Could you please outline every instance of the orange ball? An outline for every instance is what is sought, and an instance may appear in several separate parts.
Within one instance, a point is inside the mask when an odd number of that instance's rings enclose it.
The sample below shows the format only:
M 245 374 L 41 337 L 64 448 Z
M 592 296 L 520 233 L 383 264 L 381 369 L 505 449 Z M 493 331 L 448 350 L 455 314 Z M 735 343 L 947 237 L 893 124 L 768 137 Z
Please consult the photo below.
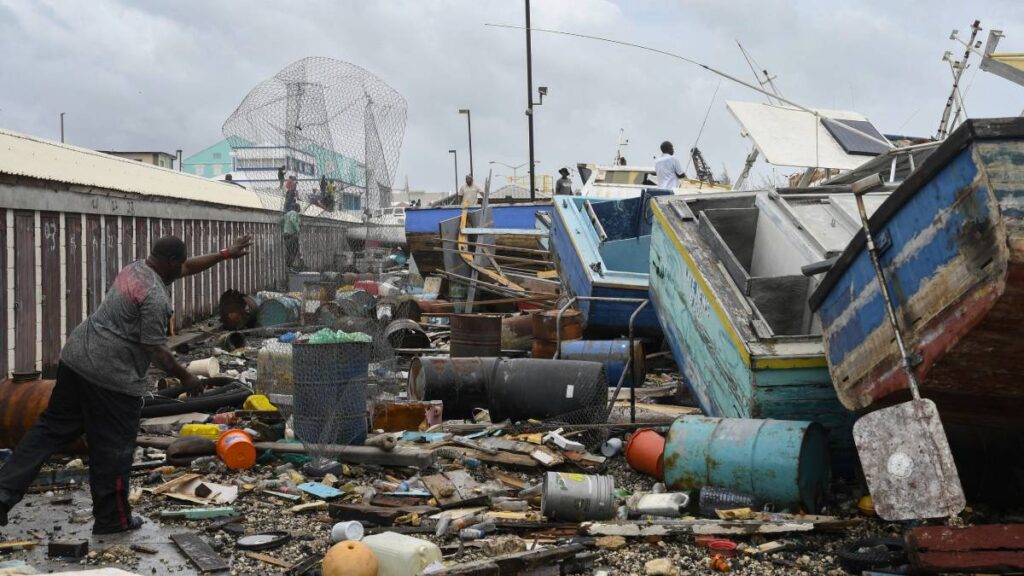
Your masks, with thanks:
M 346 540 L 336 544 L 329 549 L 322 562 L 322 570 L 323 576 L 376 576 L 378 572 L 378 561 L 372 550 L 366 545 L 358 541 Z

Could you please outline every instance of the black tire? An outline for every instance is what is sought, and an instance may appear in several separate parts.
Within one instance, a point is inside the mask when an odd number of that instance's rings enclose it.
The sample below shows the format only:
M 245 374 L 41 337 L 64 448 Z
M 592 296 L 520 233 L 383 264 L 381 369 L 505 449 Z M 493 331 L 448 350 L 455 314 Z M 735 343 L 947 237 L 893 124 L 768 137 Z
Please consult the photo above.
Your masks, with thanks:
M 159 395 L 144 398 L 144 403 L 141 414 L 142 418 L 183 414 L 191 412 L 201 412 L 212 413 L 223 407 L 240 407 L 253 392 L 251 388 L 239 382 L 229 379 L 227 383 L 219 382 L 214 385 L 218 387 L 205 392 L 197 397 L 180 400 L 176 398 L 183 390 L 179 387 L 171 388 L 161 391 Z
M 905 545 L 903 539 L 881 537 L 854 541 L 843 545 L 837 555 L 841 566 L 850 573 L 859 574 L 863 571 L 885 568 L 895 568 L 906 565 L 908 561 Z M 885 546 L 885 550 L 875 549 Z

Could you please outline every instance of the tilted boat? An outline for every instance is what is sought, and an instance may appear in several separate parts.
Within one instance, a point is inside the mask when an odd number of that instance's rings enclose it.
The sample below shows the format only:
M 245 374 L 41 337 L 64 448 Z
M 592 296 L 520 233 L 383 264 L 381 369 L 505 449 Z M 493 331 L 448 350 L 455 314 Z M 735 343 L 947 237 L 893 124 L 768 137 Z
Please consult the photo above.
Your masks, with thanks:
M 869 220 L 872 233 L 881 250 L 881 260 L 905 340 L 914 359 L 922 394 L 936 402 L 944 422 L 1021 428 L 1024 405 L 1024 367 L 1017 362 L 1024 352 L 1024 118 L 968 120 L 946 139 L 930 157 L 898 187 Z M 840 401 L 852 411 L 874 408 L 906 398 L 907 381 L 886 315 L 862 232 L 857 234 L 810 297 L 810 305 L 820 319 L 829 367 Z
M 787 193 L 760 191 L 662 197 L 652 202 L 653 224 L 650 243 L 650 292 L 658 318 L 688 387 L 706 415 L 718 417 L 765 418 L 819 422 L 828 429 L 838 471 L 852 469 L 853 449 L 850 431 L 854 414 L 839 404 L 829 376 L 819 326 L 806 303 L 816 281 L 802 274 L 802 268 L 840 252 L 859 227 L 855 200 L 851 194 L 828 194 L 799 191 Z M 881 204 L 886 194 L 871 194 L 866 199 L 869 209 Z
M 593 199 L 576 196 L 557 196 L 554 200 L 554 210 L 549 238 L 563 288 L 570 296 L 646 299 L 648 295 L 648 257 L 651 225 L 650 204 L 652 197 L 671 193 L 666 190 L 649 188 L 637 197 L 614 200 Z M 587 334 L 592 337 L 614 337 L 627 335 L 630 317 L 637 307 L 637 303 L 625 302 L 579 300 L 577 306 L 584 318 Z M 649 305 L 637 315 L 634 325 L 637 336 L 661 337 L 661 332 L 653 308 Z

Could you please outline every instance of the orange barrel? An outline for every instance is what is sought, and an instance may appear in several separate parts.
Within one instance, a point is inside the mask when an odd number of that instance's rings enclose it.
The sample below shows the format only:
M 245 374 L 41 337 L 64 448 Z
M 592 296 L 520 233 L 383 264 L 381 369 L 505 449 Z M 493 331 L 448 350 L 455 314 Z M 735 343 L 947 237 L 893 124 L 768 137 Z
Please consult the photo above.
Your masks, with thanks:
M 25 434 L 35 423 L 48 404 L 56 381 L 36 379 L 24 381 L 19 381 L 12 379 L 7 379 L 0 382 L 0 448 L 8 448 L 13 449 Z
M 248 469 L 255 464 L 256 452 L 252 437 L 243 430 L 233 429 L 224 432 L 218 441 L 216 447 L 217 455 L 230 470 Z
M 560 329 L 562 342 L 581 339 L 583 334 L 583 322 L 581 313 L 573 309 L 567 309 L 562 314 L 560 327 L 556 327 L 558 323 L 558 310 L 547 310 L 531 314 L 533 342 L 531 354 L 533 358 L 540 358 L 549 359 L 553 358 L 557 350 L 558 333 Z
M 640 429 L 632 435 L 625 448 L 625 455 L 627 462 L 633 469 L 651 476 L 659 480 L 664 479 L 663 457 L 666 441 L 664 437 L 651 429 Z

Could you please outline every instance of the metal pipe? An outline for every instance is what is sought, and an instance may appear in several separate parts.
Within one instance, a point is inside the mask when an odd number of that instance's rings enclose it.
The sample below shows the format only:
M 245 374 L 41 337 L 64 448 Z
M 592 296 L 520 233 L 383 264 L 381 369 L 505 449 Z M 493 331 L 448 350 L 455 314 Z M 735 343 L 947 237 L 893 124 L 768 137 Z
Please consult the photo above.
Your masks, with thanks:
M 527 97 L 528 107 L 527 111 L 528 121 L 529 145 L 529 164 L 530 198 L 532 202 L 536 200 L 535 192 L 536 188 L 535 181 L 534 140 L 534 131 L 532 89 L 532 62 L 531 29 L 530 19 L 531 15 L 530 0 L 525 0 L 525 19 L 527 78 Z
M 901 364 L 907 375 L 909 387 L 914 400 L 920 400 L 920 395 L 917 378 L 912 368 L 901 331 L 898 324 L 894 308 L 880 261 L 878 250 L 873 240 L 863 199 L 863 195 L 869 190 L 881 182 L 876 173 L 853 184 L 853 191 L 858 208 L 867 248 L 871 258 L 879 288 L 884 301 L 889 322 L 894 332 L 895 338 L 901 358 Z

